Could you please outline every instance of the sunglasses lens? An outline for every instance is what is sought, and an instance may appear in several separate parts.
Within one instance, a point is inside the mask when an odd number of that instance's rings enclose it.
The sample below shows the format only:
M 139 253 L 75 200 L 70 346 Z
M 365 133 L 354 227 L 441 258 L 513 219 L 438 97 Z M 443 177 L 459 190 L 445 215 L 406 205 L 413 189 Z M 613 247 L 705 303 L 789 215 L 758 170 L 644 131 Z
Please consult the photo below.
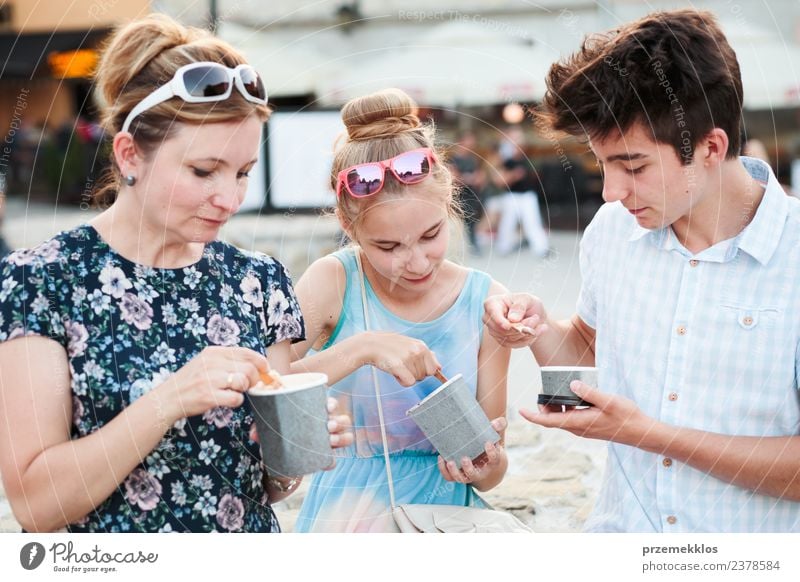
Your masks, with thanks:
M 211 97 L 223 95 L 227 93 L 230 87 L 231 82 L 226 71 L 223 67 L 212 67 L 198 67 L 185 72 L 183 76 L 183 80 L 185 87 L 189 94 L 195 97 Z
M 266 100 L 266 91 L 263 83 L 259 75 L 254 69 L 248 68 L 242 68 L 240 71 L 241 81 L 247 93 L 251 96 L 262 100 Z
M 378 191 L 381 187 L 383 176 L 383 169 L 378 165 L 363 165 L 353 169 L 346 175 L 347 187 L 349 191 L 353 196 L 358 197 L 368 196 Z
M 394 171 L 401 182 L 408 184 L 419 182 L 427 176 L 431 170 L 429 160 L 425 152 L 407 152 L 396 157 L 393 162 L 392 166 Z

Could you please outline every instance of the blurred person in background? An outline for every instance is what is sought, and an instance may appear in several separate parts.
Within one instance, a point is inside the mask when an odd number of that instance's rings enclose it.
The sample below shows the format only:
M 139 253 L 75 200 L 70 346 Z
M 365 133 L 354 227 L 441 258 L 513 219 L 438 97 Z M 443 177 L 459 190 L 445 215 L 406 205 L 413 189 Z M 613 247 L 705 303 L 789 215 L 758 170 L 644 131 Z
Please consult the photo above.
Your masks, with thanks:
M 771 161 L 764 143 L 760 140 L 754 138 L 752 139 L 747 139 L 744 143 L 742 150 L 742 155 L 758 159 L 763 161 L 771 165 Z
M 449 159 L 449 163 L 454 175 L 454 180 L 460 187 L 460 193 L 459 200 L 470 247 L 473 254 L 480 255 L 480 249 L 476 233 L 477 227 L 484 214 L 483 204 L 485 199 L 488 177 L 481 158 L 476 154 L 477 142 L 475 134 L 471 132 L 465 132 L 453 149 Z
M 523 149 L 524 135 L 520 128 L 514 127 L 508 131 L 506 138 L 500 145 L 498 151 L 502 165 L 498 168 L 496 184 L 507 191 L 500 198 L 500 214 L 497 235 L 496 249 L 498 254 L 503 256 L 513 252 L 518 240 L 518 227 L 521 223 L 523 233 L 531 250 L 536 257 L 543 258 L 549 254 L 549 239 L 542 220 L 538 194 L 539 184 L 533 165 Z
M 742 155 L 760 160 L 768 164 L 774 169 L 770 156 L 765 145 L 761 140 L 754 138 L 748 139 L 743 131 L 742 136 Z M 785 183 L 781 183 L 781 186 L 787 195 L 798 196 L 798 193 L 794 192 L 791 186 Z
M 3 235 L 2 229 L 5 217 L 5 207 L 6 199 L 5 190 L 6 178 L 4 174 L 0 174 L 0 260 L 11 252 L 11 251 Z

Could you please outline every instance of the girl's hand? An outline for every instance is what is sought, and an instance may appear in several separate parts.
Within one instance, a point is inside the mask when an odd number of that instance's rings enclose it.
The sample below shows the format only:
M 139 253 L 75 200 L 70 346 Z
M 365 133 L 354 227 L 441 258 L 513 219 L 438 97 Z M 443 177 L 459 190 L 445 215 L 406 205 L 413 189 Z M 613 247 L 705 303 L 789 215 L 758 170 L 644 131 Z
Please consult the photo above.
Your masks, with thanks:
M 501 441 L 495 444 L 487 442 L 483 453 L 473 461 L 466 457 L 461 460 L 460 467 L 453 461 L 445 461 L 440 455 L 438 459 L 438 468 L 446 481 L 462 483 L 475 483 L 483 480 L 491 475 L 496 471 L 506 466 L 507 455 Z M 506 429 L 507 423 L 506 418 L 500 417 L 492 421 L 493 428 L 499 433 Z
M 372 365 L 393 375 L 401 385 L 408 387 L 436 373 L 441 367 L 435 355 L 423 341 L 408 337 L 400 334 L 385 332 L 365 332 L 364 336 L 366 353 L 365 364 Z

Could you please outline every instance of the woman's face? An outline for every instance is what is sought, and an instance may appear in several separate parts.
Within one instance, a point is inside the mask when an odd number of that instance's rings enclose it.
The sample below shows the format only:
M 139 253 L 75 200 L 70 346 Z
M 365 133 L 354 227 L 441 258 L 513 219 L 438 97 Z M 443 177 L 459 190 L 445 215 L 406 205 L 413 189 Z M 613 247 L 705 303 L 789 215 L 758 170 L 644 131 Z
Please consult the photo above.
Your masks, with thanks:
M 376 203 L 367 209 L 355 232 L 356 240 L 364 251 L 367 259 L 378 275 L 388 280 L 390 289 L 397 287 L 413 293 L 423 293 L 430 289 L 446 256 L 449 240 L 449 229 L 447 207 L 443 196 L 432 188 L 425 188 L 419 185 L 410 187 L 414 192 L 408 196 Z
M 237 210 L 243 201 L 247 187 L 248 173 L 256 162 L 260 142 L 262 123 L 256 115 L 241 120 L 193 125 L 182 123 L 174 136 L 162 144 L 142 166 L 135 189 L 138 195 L 145 218 L 168 237 L 189 242 L 208 242 L 216 239 L 220 229 Z

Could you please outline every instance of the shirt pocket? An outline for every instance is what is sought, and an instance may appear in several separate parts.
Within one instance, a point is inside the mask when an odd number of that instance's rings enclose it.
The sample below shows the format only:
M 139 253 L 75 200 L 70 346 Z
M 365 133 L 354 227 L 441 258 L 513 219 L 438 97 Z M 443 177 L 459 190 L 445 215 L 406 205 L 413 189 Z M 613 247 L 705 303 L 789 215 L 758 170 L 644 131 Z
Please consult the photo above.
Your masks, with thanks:
M 720 306 L 722 312 L 722 316 L 729 321 L 735 321 L 739 329 L 754 332 L 775 328 L 778 322 L 780 314 L 780 309 L 773 306 L 757 306 L 740 304 L 728 302 L 723 302 Z
M 711 327 L 707 340 L 713 344 L 713 357 L 710 365 L 705 371 L 695 370 L 702 380 L 697 385 L 716 387 L 715 398 L 709 401 L 709 406 L 718 407 L 720 400 L 725 402 L 724 412 L 710 408 L 707 414 L 714 415 L 716 425 L 710 430 L 730 434 L 776 434 L 792 423 L 791 418 L 797 416 L 786 403 L 796 402 L 791 390 L 786 390 L 793 385 L 795 344 L 790 340 L 784 307 L 771 303 L 721 301 L 716 311 L 717 324 Z

